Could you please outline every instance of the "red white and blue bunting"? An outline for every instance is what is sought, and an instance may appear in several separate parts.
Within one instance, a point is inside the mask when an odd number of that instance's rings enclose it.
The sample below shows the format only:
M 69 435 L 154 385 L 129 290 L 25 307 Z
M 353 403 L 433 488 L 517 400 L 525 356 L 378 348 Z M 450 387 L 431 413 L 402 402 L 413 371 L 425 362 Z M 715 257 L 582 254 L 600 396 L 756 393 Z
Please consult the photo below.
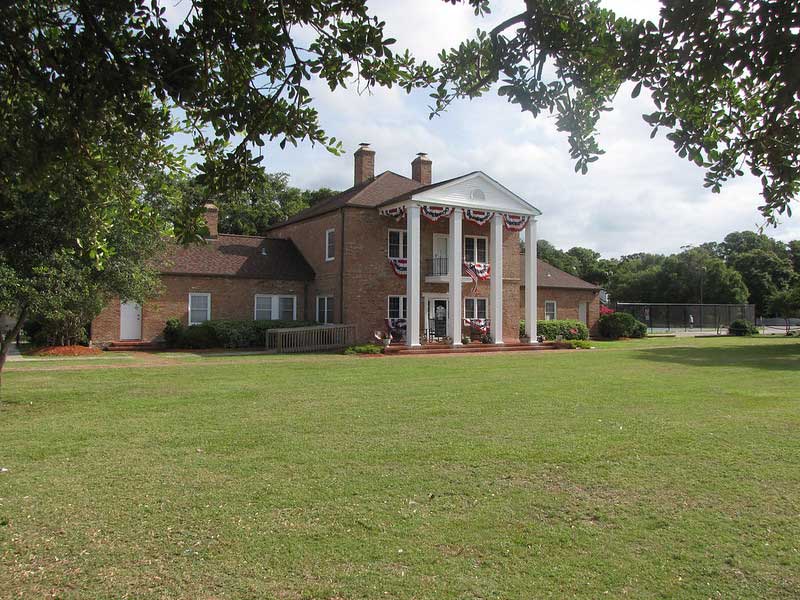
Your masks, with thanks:
M 529 217 L 525 216 L 509 214 L 504 214 L 503 217 L 506 230 L 515 231 L 522 231 L 525 227 L 529 221 Z
M 389 257 L 388 260 L 392 268 L 396 275 L 400 277 L 406 277 L 408 269 L 408 259 L 404 258 L 393 258 Z
M 469 209 L 465 209 L 464 212 L 464 218 L 468 221 L 472 222 L 480 226 L 484 225 L 490 221 L 494 215 L 494 213 L 490 211 L 477 210 Z
M 436 222 L 441 219 L 450 216 L 453 211 L 453 207 L 429 206 L 421 206 L 421 214 L 431 222 Z
M 382 209 L 379 211 L 382 216 L 394 217 L 397 221 L 401 221 L 405 217 L 406 213 L 406 207 L 400 206 L 386 209 Z
M 464 318 L 463 321 L 464 325 L 477 332 L 484 335 L 488 335 L 490 330 L 489 322 L 488 319 L 474 319 Z
M 490 275 L 490 265 L 487 263 L 481 263 L 464 261 L 463 266 L 468 276 L 472 279 L 473 283 L 472 294 L 476 293 L 478 288 L 478 281 L 489 279 Z

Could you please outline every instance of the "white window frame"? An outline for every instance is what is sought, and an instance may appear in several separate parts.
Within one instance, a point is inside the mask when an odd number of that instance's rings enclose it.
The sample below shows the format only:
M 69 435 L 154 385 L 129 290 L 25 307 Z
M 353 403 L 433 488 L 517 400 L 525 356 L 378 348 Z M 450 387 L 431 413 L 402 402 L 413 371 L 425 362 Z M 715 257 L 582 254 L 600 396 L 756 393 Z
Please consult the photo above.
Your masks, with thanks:
M 277 312 L 278 320 L 283 320 L 280 307 L 280 300 L 285 299 L 292 299 L 292 321 L 297 320 L 297 297 L 293 295 L 278 295 L 274 297 L 273 304 L 273 314 L 275 313 L 275 309 L 277 306 Z
M 325 261 L 328 262 L 335 260 L 336 251 L 335 246 L 335 228 L 330 228 L 325 231 Z M 331 249 L 331 245 L 330 240 L 333 236 L 333 245 L 332 254 L 328 254 Z
M 488 319 L 489 311 L 489 303 L 487 297 L 465 297 L 464 299 L 463 306 L 464 318 L 469 319 L 475 319 L 482 318 L 478 316 L 478 301 L 484 301 L 485 305 L 485 317 L 483 317 Z M 466 304 L 468 300 L 472 300 L 474 309 L 472 314 L 467 314 Z
M 315 315 L 317 322 L 325 324 L 333 323 L 334 316 L 331 313 L 331 319 L 329 322 L 327 319 L 327 314 L 329 311 L 329 303 L 334 300 L 334 296 L 330 295 L 325 296 L 316 296 L 316 310 Z M 323 321 L 319 320 L 320 312 L 320 301 L 325 299 L 325 320 Z
M 211 293 L 193 292 L 188 294 L 188 316 L 187 321 L 189 325 L 197 325 L 202 323 L 211 319 Z M 195 322 L 192 321 L 192 296 L 202 296 L 207 298 L 207 304 L 206 317 L 203 321 Z
M 407 296 L 403 295 L 387 295 L 387 318 L 396 318 L 407 319 L 408 310 Z M 390 313 L 390 300 L 393 298 L 399 298 L 399 309 L 400 317 L 392 317 Z
M 389 258 L 400 259 L 407 259 L 407 251 L 408 247 L 407 240 L 407 231 L 403 229 L 389 229 L 387 233 L 387 255 Z M 406 251 L 404 256 L 393 256 L 392 255 L 390 250 L 391 246 L 390 239 L 393 232 L 399 233 L 400 235 L 399 249 L 401 255 L 403 254 L 403 248 L 405 247 Z
M 544 320 L 557 320 L 557 302 L 554 300 L 545 300 L 544 305 Z M 548 318 L 548 304 L 553 306 L 552 314 L 552 318 Z
M 297 320 L 297 295 L 283 295 L 261 294 L 254 294 L 254 310 L 253 319 L 257 321 L 257 306 L 259 298 L 268 298 L 270 301 L 270 318 L 267 320 L 285 320 L 281 319 L 280 300 L 288 298 L 292 299 L 293 305 L 293 309 L 292 320 Z
M 477 240 L 482 239 L 485 241 L 486 254 L 486 258 L 485 263 L 490 263 L 490 251 L 489 238 L 486 236 L 464 235 L 463 250 L 463 260 L 467 262 L 485 262 L 477 260 L 478 256 Z M 471 239 L 475 240 L 475 253 L 474 260 L 470 260 L 467 256 L 467 245 L 466 243 L 467 239 Z

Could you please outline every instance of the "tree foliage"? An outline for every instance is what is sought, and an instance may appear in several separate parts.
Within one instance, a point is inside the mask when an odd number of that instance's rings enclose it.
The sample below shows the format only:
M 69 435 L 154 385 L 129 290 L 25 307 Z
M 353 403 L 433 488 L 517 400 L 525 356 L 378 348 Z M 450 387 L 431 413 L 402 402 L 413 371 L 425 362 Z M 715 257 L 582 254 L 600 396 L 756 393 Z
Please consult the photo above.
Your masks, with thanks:
M 761 180 L 763 200 L 761 211 L 773 224 L 781 213 L 791 214 L 790 203 L 800 191 L 800 77 L 797 66 L 800 55 L 800 10 L 796 2 L 759 0 L 663 0 L 658 22 L 623 18 L 600 6 L 599 0 L 525 0 L 524 10 L 440 55 L 442 66 L 437 89 L 433 94 L 433 114 L 443 112 L 455 99 L 479 96 L 498 83 L 498 93 L 530 114 L 554 113 L 558 129 L 567 132 L 575 170 L 583 173 L 603 153 L 596 139 L 597 123 L 602 113 L 608 111 L 623 82 L 633 83 L 633 97 L 648 89 L 657 110 L 643 117 L 652 128 L 651 138 L 664 129 L 676 152 L 706 170 L 705 185 L 717 193 L 725 181 L 743 175 L 745 168 Z M 489 0 L 465 0 L 479 14 L 489 14 Z M 445 0 L 455 5 L 463 0 Z

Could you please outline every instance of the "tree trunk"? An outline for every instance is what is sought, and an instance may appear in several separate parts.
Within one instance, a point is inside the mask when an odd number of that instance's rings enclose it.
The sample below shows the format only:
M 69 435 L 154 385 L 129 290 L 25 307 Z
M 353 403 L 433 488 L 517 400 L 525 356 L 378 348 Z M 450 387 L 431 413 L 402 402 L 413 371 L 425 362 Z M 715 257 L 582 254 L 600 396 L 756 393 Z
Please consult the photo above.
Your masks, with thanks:
M 3 370 L 11 344 L 16 342 L 16 338 L 27 316 L 27 308 L 22 308 L 18 316 L 17 321 L 13 328 L 4 335 L 0 335 L 0 405 L 2 405 L 2 374 Z

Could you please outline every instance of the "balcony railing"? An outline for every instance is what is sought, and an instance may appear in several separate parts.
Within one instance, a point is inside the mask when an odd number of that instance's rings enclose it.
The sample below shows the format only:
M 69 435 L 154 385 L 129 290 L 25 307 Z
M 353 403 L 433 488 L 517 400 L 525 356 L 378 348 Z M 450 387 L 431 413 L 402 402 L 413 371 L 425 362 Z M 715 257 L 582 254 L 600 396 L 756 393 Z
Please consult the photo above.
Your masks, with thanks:
M 448 258 L 433 258 L 424 260 L 425 268 L 425 276 L 447 276 L 449 272 Z

